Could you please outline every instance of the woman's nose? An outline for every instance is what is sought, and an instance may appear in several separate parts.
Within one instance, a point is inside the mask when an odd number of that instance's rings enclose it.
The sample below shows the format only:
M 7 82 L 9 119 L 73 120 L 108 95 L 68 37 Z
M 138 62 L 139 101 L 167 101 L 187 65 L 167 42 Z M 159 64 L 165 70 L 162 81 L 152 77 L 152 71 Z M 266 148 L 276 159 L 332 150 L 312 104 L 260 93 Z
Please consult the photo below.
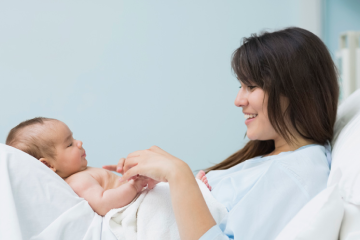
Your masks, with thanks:
M 240 107 L 246 106 L 248 103 L 248 101 L 246 95 L 242 90 L 243 89 L 240 89 L 235 99 L 235 106 Z

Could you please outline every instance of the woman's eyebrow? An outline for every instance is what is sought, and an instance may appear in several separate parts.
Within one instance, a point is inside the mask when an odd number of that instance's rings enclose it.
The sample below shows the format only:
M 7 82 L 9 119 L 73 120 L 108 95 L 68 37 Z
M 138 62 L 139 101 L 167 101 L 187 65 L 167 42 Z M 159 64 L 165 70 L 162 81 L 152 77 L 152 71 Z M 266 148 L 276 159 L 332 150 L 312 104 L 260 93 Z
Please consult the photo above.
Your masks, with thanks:
M 239 79 L 240 84 L 245 86 L 249 86 L 246 84 L 240 80 Z

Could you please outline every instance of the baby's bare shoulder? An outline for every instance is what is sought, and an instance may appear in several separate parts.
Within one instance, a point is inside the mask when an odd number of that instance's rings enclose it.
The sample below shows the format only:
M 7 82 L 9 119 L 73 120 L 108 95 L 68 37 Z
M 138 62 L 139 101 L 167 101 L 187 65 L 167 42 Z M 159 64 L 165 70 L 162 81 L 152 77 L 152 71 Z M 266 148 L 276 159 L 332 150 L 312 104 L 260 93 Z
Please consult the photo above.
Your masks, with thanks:
M 99 183 L 91 174 L 91 172 L 87 171 L 82 171 L 72 175 L 65 180 L 70 186 L 79 196 L 84 197 L 84 193 L 93 189 L 101 188 L 100 184 Z
M 106 172 L 109 171 L 101 168 L 89 167 L 87 169 L 82 172 L 86 172 L 90 174 L 101 174 Z
M 93 198 L 94 195 L 101 195 L 104 190 L 103 189 L 97 180 L 92 176 L 90 172 L 86 171 L 82 171 L 72 175 L 65 180 L 74 191 L 77 195 L 89 201 Z
M 73 184 L 75 182 L 82 182 L 88 181 L 92 178 L 93 178 L 90 171 L 86 170 L 78 172 L 74 174 L 73 174 L 64 180 L 70 185 Z

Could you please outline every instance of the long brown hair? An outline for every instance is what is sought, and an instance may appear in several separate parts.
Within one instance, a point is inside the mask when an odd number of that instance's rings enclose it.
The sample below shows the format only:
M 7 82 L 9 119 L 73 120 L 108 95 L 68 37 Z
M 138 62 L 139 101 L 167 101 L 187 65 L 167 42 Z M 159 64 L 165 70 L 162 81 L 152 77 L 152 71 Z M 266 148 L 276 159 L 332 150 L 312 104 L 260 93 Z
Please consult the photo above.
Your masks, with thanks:
M 283 30 L 272 32 L 264 32 L 259 35 L 253 34 L 248 38 L 244 38 L 242 44 L 233 54 L 231 66 L 238 79 L 247 85 L 255 85 L 263 89 L 268 94 L 268 104 L 267 108 L 269 120 L 275 131 L 288 142 L 292 142 L 294 136 L 290 131 L 291 127 L 303 138 L 322 145 L 333 138 L 333 129 L 336 118 L 339 91 L 336 68 L 324 43 L 314 34 L 304 29 L 292 27 Z M 262 141 L 256 140 L 250 140 L 244 147 L 220 163 L 205 171 L 227 169 L 251 158 L 271 153 L 275 148 L 273 140 Z M 280 96 L 287 97 L 289 106 L 284 111 L 281 106 Z

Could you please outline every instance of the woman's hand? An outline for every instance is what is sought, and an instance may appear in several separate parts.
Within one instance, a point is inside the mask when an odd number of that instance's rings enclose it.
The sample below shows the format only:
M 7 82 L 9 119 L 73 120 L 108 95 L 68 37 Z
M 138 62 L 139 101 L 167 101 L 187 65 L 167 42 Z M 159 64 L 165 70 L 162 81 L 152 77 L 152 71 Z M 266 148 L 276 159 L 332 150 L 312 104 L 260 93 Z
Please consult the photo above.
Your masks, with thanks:
M 124 174 L 120 181 L 125 181 L 131 178 L 139 175 L 148 177 L 152 179 L 156 182 L 168 182 L 172 177 L 178 175 L 174 173 L 188 172 L 192 173 L 190 169 L 186 163 L 163 150 L 156 146 L 154 146 L 149 149 L 134 152 L 128 155 L 124 163 L 123 168 Z
M 153 187 L 158 182 L 169 182 L 171 198 L 171 200 L 175 216 L 181 239 L 198 239 L 216 223 L 211 214 L 202 195 L 194 176 L 189 166 L 184 162 L 161 149 L 153 145 L 150 149 L 134 152 L 128 155 L 123 165 L 124 174 L 121 180 L 125 181 L 140 175 L 147 177 L 152 180 L 154 185 L 148 184 L 149 188 Z
M 124 168 L 125 158 L 121 158 L 118 163 L 117 165 L 105 165 L 101 168 L 111 171 L 114 171 L 120 173 L 120 174 L 124 174 Z M 149 189 L 153 189 L 158 182 L 152 179 L 146 177 L 142 177 L 145 179 L 142 179 L 147 181 L 147 186 Z M 139 177 L 137 176 L 135 176 L 131 178 L 135 180 Z

